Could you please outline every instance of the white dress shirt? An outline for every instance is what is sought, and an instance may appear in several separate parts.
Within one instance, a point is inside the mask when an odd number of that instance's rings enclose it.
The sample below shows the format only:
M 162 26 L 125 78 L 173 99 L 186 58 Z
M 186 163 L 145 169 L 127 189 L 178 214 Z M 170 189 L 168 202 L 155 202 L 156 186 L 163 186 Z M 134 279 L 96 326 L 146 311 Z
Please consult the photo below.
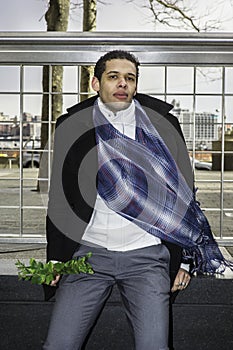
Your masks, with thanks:
M 128 251 L 162 243 L 160 239 L 148 233 L 133 223 L 113 211 L 114 210 L 109 209 L 101 197 L 97 194 L 94 210 L 90 221 L 83 235 L 83 241 L 104 247 L 109 250 L 120 251 Z M 135 118 L 135 105 L 133 101 L 127 109 L 116 112 L 115 114 L 106 107 L 98 97 L 98 104 L 101 111 L 109 122 L 118 130 L 123 134 L 135 140 L 136 123 Z

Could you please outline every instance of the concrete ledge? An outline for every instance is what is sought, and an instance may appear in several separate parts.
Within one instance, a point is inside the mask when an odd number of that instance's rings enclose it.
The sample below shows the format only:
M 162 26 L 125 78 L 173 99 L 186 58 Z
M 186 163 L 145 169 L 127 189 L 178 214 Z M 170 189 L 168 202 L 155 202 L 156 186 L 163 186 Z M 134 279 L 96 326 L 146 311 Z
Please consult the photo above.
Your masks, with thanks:
M 190 286 L 187 290 L 179 294 L 174 305 L 174 340 L 175 350 L 233 350 L 233 344 L 233 278 L 196 277 L 192 279 Z M 18 281 L 17 276 L 0 276 L 0 309 L 1 349 L 14 350 L 40 350 L 46 335 L 53 304 L 53 302 L 43 302 L 43 290 L 41 286 L 32 285 L 28 282 Z M 125 315 L 122 307 L 118 291 L 115 287 L 112 294 L 95 326 L 84 350 L 133 350 L 133 343 Z

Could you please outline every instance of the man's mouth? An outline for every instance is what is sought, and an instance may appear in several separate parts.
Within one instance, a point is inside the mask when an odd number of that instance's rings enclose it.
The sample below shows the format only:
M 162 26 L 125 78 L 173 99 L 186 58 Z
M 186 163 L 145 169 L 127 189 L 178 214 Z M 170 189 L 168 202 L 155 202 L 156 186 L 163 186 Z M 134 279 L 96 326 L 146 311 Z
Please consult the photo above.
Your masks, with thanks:
M 118 92 L 114 94 L 114 98 L 115 97 L 120 100 L 124 100 L 127 99 L 128 95 L 127 93 L 123 93 L 122 91 L 122 93 Z

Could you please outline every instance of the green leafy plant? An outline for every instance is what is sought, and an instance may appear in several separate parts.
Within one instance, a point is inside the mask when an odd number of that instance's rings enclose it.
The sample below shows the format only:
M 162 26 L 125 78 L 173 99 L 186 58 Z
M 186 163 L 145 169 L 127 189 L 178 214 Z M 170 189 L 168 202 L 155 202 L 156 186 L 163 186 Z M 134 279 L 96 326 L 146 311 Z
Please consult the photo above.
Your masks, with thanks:
M 94 272 L 90 263 L 86 262 L 88 258 L 91 257 L 92 253 L 88 253 L 86 256 L 75 259 L 70 260 L 66 262 L 54 262 L 50 261 L 47 263 L 38 262 L 33 258 L 31 258 L 28 266 L 27 266 L 18 260 L 15 265 L 17 266 L 18 270 L 18 276 L 20 280 L 26 280 L 30 281 L 34 284 L 40 284 L 38 285 L 44 284 L 49 285 L 55 279 L 56 275 L 69 274 L 73 274 L 84 273 L 93 274 Z

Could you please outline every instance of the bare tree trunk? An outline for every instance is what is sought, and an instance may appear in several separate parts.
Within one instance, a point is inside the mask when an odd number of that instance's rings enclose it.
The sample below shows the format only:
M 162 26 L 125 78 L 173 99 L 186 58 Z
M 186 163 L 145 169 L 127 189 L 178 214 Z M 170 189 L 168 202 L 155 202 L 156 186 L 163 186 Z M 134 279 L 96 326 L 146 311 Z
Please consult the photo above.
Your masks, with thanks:
M 97 13 L 96 4 L 96 0 L 83 0 L 83 31 L 92 31 L 96 30 L 96 11 Z M 81 69 L 81 73 L 80 90 L 82 93 L 86 93 L 88 94 L 82 94 L 80 99 L 82 101 L 89 97 L 88 92 L 89 94 L 91 90 L 90 82 L 90 78 L 93 74 L 94 67 L 92 66 L 82 66 Z
M 51 118 L 54 122 L 62 113 L 63 103 L 62 91 L 63 81 L 63 66 L 53 65 L 50 72 L 49 66 L 43 66 L 43 81 L 42 83 L 43 87 L 42 110 L 41 140 L 41 148 L 45 149 L 48 141 L 49 133 L 49 120 L 50 110 L 49 112 L 50 104 L 50 100 L 49 93 L 53 92 L 52 93 L 51 102 Z M 47 13 L 46 11 L 45 17 L 47 24 L 47 31 L 60 31 L 64 32 L 67 31 L 68 25 L 70 4 L 70 0 L 49 0 L 49 7 Z M 39 178 L 46 178 L 47 168 L 46 170 L 46 162 L 42 161 L 39 171 Z M 43 192 L 47 192 L 47 181 L 38 181 L 37 190 Z M 46 158 L 44 153 L 43 160 Z M 50 79 L 51 81 L 51 87 L 50 84 Z

